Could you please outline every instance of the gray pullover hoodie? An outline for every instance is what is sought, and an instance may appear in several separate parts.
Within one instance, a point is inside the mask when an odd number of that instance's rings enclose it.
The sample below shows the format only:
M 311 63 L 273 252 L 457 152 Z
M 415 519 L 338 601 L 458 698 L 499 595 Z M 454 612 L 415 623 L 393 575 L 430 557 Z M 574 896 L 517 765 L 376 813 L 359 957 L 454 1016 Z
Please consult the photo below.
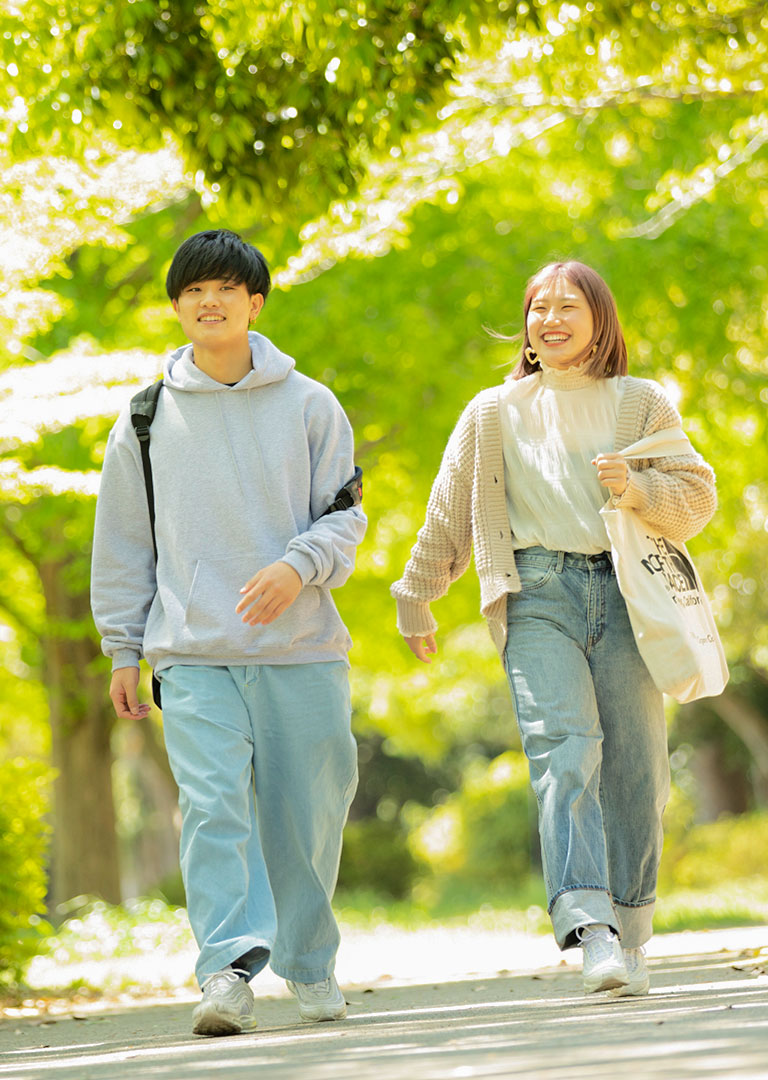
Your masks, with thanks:
M 157 672 L 174 664 L 217 665 L 283 664 L 345 660 L 351 642 L 329 592 L 344 583 L 353 571 L 356 546 L 364 536 L 367 520 L 359 507 L 320 517 L 353 473 L 353 432 L 339 403 L 326 387 L 295 371 L 295 363 L 261 334 L 251 332 L 252 370 L 232 388 L 214 380 L 194 366 L 192 346 L 177 349 L 167 361 L 150 443 L 155 495 L 158 560 L 155 566 L 140 451 L 127 408 L 121 413 L 109 436 L 96 512 L 91 590 L 92 608 L 104 651 L 116 667 L 137 666 L 142 655 Z M 296 569 L 304 586 L 293 604 L 270 625 L 246 626 L 235 612 L 241 588 L 259 570 L 279 559 Z

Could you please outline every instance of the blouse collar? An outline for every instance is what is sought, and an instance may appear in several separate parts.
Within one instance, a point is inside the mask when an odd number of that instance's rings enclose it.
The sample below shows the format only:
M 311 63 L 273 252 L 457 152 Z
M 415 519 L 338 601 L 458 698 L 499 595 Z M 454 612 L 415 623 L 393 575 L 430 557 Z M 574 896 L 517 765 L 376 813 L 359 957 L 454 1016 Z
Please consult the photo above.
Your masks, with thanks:
M 595 378 L 585 372 L 583 363 L 569 367 L 563 370 L 549 366 L 539 360 L 541 368 L 541 384 L 546 387 L 558 390 L 573 390 L 585 387 L 595 382 Z

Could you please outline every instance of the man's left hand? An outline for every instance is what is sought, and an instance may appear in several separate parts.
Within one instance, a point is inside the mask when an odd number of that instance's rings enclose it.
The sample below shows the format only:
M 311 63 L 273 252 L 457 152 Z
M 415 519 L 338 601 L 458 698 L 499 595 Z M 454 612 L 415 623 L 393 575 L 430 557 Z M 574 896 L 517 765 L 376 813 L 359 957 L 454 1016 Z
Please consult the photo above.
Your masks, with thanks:
M 241 590 L 242 598 L 235 609 L 238 614 L 243 613 L 242 621 L 252 626 L 269 624 L 279 617 L 294 601 L 303 587 L 301 579 L 295 569 L 285 562 L 277 561 L 260 570 Z

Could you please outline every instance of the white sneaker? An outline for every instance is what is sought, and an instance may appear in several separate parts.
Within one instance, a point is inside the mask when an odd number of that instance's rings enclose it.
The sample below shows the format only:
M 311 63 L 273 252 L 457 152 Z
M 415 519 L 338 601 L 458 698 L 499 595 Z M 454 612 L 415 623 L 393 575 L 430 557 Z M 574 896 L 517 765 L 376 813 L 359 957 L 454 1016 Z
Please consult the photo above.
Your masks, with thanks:
M 193 1012 L 193 1034 L 214 1036 L 235 1034 L 254 1030 L 257 1026 L 254 997 L 246 979 L 230 968 L 211 975 L 203 984 L 203 999 Z
M 585 993 L 591 993 L 625 986 L 629 980 L 622 949 L 618 938 L 606 924 L 591 924 L 577 929 L 576 933 L 583 951 L 583 984 Z
M 644 950 L 640 947 L 632 949 L 623 949 L 623 955 L 629 981 L 623 986 L 615 988 L 610 993 L 619 996 L 643 996 L 649 992 L 650 982 Z
M 287 980 L 287 985 L 298 1001 L 299 1012 L 301 1020 L 306 1023 L 337 1020 L 343 1019 L 346 1015 L 346 1003 L 334 976 L 318 982 L 310 983 L 295 982 Z

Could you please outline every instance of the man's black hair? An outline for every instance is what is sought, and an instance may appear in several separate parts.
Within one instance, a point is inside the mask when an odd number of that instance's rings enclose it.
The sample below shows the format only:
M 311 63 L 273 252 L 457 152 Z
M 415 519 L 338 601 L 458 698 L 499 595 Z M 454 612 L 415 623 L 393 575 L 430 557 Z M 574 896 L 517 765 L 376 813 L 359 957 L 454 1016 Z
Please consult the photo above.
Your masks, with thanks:
M 230 281 L 234 284 L 245 284 L 250 296 L 259 293 L 266 299 L 271 286 L 270 274 L 265 258 L 259 250 L 245 241 L 237 234 L 228 229 L 202 231 L 190 237 L 182 243 L 173 258 L 166 280 L 167 293 L 171 300 L 177 300 L 183 290 L 190 285 L 197 282 L 222 279 Z

